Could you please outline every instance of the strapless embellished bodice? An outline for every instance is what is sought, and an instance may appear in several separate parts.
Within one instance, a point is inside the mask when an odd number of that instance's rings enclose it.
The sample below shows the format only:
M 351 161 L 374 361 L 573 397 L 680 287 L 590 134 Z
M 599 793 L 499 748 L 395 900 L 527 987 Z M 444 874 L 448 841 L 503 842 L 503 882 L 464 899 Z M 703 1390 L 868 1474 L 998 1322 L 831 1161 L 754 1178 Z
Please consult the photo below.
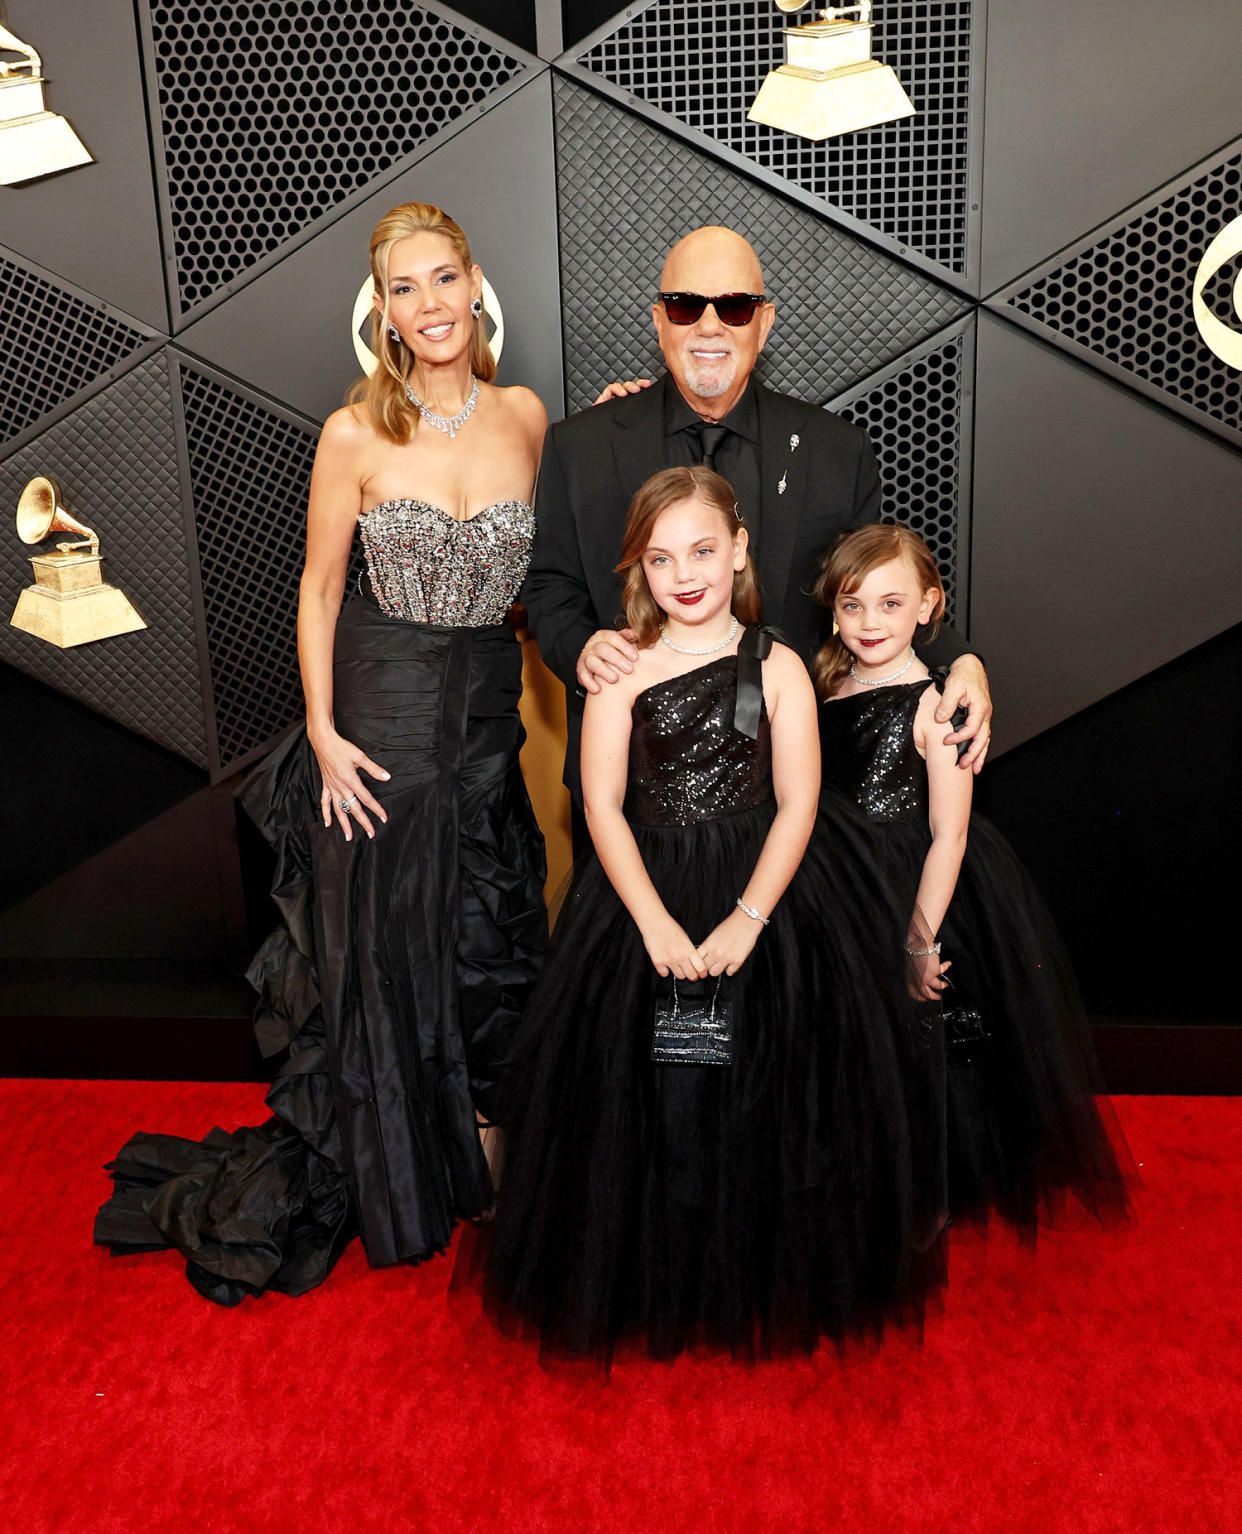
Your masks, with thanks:
M 773 798 L 770 728 L 765 707 L 760 710 L 757 740 L 733 727 L 737 687 L 737 656 L 730 655 L 644 689 L 633 703 L 625 815 L 636 825 L 688 825 L 768 804 Z
M 851 798 L 873 819 L 885 821 L 914 817 L 926 819 L 928 812 L 927 768 L 914 743 L 913 724 L 924 690 L 933 683 L 925 679 L 911 684 L 894 685 L 821 703 L 819 713 L 823 786 Z
M 458 520 L 431 503 L 412 498 L 382 502 L 358 519 L 370 584 L 378 605 L 386 615 L 406 621 L 451 627 L 479 627 L 501 623 L 514 603 L 529 565 L 535 526 L 534 510 L 525 502 L 507 499 L 489 505 L 468 520 Z

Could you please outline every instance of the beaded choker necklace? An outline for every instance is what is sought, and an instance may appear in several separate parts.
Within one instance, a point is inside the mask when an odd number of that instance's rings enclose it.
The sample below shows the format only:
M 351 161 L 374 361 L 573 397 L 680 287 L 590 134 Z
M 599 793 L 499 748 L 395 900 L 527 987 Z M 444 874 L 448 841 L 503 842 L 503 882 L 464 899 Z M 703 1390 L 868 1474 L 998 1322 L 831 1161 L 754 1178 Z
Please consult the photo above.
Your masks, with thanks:
M 663 625 L 660 630 L 660 639 L 662 643 L 679 654 L 695 656 L 700 656 L 712 654 L 724 649 L 733 642 L 740 626 L 738 619 L 734 617 L 731 627 L 727 635 L 719 643 L 703 648 L 691 648 L 678 645 L 666 636 Z
M 850 664 L 849 674 L 860 685 L 871 687 L 882 686 L 894 682 L 904 675 L 914 663 L 915 655 L 912 649 L 906 663 L 896 671 L 884 678 L 870 679 L 859 675 L 852 660 Z

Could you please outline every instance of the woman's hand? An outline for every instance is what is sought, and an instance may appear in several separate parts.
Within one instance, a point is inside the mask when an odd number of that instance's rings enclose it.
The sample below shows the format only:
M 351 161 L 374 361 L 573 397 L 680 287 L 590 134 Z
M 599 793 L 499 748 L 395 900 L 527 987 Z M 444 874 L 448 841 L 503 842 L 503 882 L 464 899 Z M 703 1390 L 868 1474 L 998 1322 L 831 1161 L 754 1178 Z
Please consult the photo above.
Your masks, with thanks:
M 714 977 L 722 973 L 733 976 L 749 956 L 762 930 L 762 925 L 739 909 L 735 910 L 713 930 L 699 947 L 707 966 L 708 973 Z
M 388 781 L 390 774 L 373 762 L 357 747 L 334 732 L 312 738 L 310 742 L 317 758 L 323 784 L 320 803 L 324 826 L 329 827 L 334 813 L 348 842 L 352 840 L 352 817 L 370 838 L 374 838 L 374 828 L 363 806 L 370 810 L 383 822 L 387 822 L 387 814 L 358 775 L 360 770 L 380 781 Z M 343 800 L 349 808 L 342 809 Z
M 922 1002 L 933 1002 L 941 1000 L 949 982 L 942 978 L 951 966 L 952 961 L 942 961 L 935 952 L 928 954 L 909 955 L 907 960 L 908 992 L 914 1000 Z
M 640 379 L 616 380 L 607 384 L 593 403 L 598 405 L 610 400 L 624 397 L 629 394 L 638 393 L 651 386 L 654 380 L 650 378 Z
M 666 915 L 660 921 L 641 933 L 648 954 L 657 971 L 664 978 L 671 973 L 678 979 L 702 979 L 707 973 L 707 967 L 702 954 L 679 924 Z

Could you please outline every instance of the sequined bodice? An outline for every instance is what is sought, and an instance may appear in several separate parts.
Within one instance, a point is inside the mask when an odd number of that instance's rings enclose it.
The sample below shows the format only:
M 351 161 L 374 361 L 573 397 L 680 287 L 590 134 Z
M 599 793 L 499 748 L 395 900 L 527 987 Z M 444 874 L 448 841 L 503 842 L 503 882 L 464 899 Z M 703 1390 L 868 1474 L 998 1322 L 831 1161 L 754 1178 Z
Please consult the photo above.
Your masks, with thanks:
M 914 743 L 913 724 L 924 690 L 931 684 L 925 679 L 911 684 L 895 685 L 820 704 L 819 712 L 823 785 L 855 800 L 870 817 L 885 821 L 929 814 L 926 767 Z
M 638 825 L 684 825 L 713 819 L 768 803 L 773 798 L 770 729 L 765 708 L 761 713 L 757 740 L 752 740 L 733 727 L 737 674 L 737 656 L 729 655 L 648 688 L 638 695 L 633 706 L 625 814 Z
M 514 602 L 529 565 L 535 522 L 532 507 L 518 499 L 495 502 L 467 520 L 458 520 L 431 503 L 416 499 L 386 500 L 358 518 L 370 582 L 378 604 L 388 616 L 414 622 L 453 627 L 479 627 L 502 622 Z

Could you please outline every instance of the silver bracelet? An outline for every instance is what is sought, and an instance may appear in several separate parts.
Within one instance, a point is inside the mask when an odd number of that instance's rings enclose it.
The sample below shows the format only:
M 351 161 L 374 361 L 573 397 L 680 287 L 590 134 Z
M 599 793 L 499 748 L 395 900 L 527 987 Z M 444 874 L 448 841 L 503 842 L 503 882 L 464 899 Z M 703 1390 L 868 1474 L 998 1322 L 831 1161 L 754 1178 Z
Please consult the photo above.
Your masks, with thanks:
M 929 947 L 921 949 L 914 950 L 907 947 L 905 951 L 908 956 L 914 957 L 935 955 L 939 957 L 941 950 L 941 943 L 938 941 Z
M 737 897 L 736 906 L 752 919 L 759 922 L 766 927 L 769 923 L 769 918 L 762 916 L 759 911 L 744 903 L 741 897 Z

